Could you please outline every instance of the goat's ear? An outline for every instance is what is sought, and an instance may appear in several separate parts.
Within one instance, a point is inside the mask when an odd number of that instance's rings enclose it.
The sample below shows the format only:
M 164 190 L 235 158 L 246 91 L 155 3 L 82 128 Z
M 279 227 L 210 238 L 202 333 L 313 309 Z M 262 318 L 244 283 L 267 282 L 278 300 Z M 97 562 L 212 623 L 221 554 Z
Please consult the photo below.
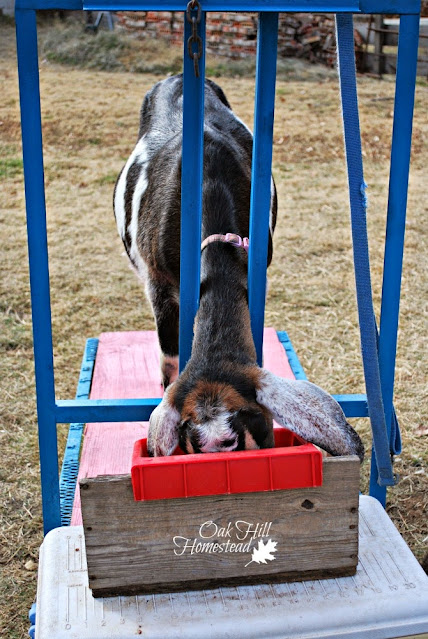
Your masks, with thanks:
M 147 443 L 149 456 L 167 456 L 172 454 L 177 446 L 179 441 L 179 434 L 180 414 L 172 401 L 174 385 L 170 385 L 165 392 L 162 400 L 159 405 L 155 408 L 150 417 Z
M 258 403 L 269 409 L 277 422 L 299 435 L 306 440 L 319 446 L 333 455 L 357 455 L 362 462 L 364 455 L 364 447 L 357 433 L 346 420 L 345 416 L 339 404 L 330 395 L 314 384 L 303 380 L 289 380 L 281 378 L 261 368 L 256 396 Z

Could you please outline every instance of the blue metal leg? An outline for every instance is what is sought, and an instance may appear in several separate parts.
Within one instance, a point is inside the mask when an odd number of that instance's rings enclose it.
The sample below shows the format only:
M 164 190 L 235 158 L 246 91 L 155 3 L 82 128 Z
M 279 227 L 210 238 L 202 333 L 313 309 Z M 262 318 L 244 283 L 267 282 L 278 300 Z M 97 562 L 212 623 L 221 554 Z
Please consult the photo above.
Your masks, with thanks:
M 249 306 L 251 318 L 251 326 L 259 365 L 262 365 L 262 356 L 265 298 L 266 294 L 266 277 L 269 219 L 271 196 L 271 175 L 276 69 L 278 26 L 278 13 L 259 13 L 256 83 L 252 177 L 248 279 L 249 283 Z
M 16 10 L 17 51 L 18 60 L 22 135 L 27 221 L 34 350 L 38 421 L 44 531 L 46 533 L 53 528 L 60 526 L 60 512 L 57 444 L 52 336 L 49 283 L 48 256 L 45 203 L 40 102 L 37 46 L 36 13 L 32 10 Z
M 188 54 L 187 41 L 191 34 L 191 26 L 185 18 L 183 78 L 183 129 L 181 215 L 180 293 L 179 365 L 180 372 L 184 367 L 190 357 L 193 335 L 193 324 L 199 302 L 200 282 L 200 256 L 202 209 L 203 151 L 204 87 L 205 75 L 205 14 L 203 11 L 198 29 L 202 42 L 202 57 L 199 61 L 199 78 L 195 76 L 193 61 Z
M 386 422 L 389 436 L 391 436 L 391 425 L 397 338 L 401 281 L 410 157 L 417 62 L 419 27 L 419 16 L 401 16 L 396 78 L 396 89 L 392 141 L 388 207 L 386 232 L 382 297 L 380 323 L 379 356 L 382 391 Z M 386 490 L 378 485 L 377 480 L 376 463 L 372 463 L 372 473 L 370 483 L 370 493 L 385 505 L 386 497 Z M 374 451 L 371 460 L 375 461 Z

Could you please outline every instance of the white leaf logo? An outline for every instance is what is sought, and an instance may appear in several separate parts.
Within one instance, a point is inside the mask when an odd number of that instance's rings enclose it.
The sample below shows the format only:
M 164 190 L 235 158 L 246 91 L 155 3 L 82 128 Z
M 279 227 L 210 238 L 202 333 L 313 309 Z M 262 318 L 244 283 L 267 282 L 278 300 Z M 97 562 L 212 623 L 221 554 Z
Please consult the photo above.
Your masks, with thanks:
M 258 547 L 253 549 L 251 561 L 244 566 L 247 567 L 250 563 L 254 562 L 259 564 L 261 563 L 266 564 L 268 559 L 270 562 L 276 558 L 272 553 L 276 552 L 277 542 L 274 542 L 270 539 L 268 539 L 265 545 L 262 539 L 258 541 Z

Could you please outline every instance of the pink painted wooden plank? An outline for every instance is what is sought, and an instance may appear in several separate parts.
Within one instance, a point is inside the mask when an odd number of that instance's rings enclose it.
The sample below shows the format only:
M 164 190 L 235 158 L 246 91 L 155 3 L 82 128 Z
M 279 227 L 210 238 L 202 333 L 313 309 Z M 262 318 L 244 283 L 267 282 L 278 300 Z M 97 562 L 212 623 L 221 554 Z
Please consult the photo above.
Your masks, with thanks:
M 162 397 L 162 390 L 159 363 L 159 347 L 156 333 L 152 331 L 136 332 L 104 333 L 100 335 L 98 347 L 90 395 L 91 399 L 128 399 L 144 397 Z M 103 475 L 126 474 L 130 472 L 133 443 L 147 435 L 148 422 L 124 422 L 122 423 L 99 423 L 86 425 L 79 468 L 78 479 Z M 264 366 L 272 372 L 282 377 L 293 379 L 294 375 L 289 365 L 285 351 L 273 328 L 266 328 L 264 332 Z M 79 490 L 76 490 L 71 521 L 71 525 L 78 525 L 82 523 Z
M 275 328 L 264 328 L 263 345 L 263 366 L 271 372 L 281 377 L 289 379 L 294 379 L 295 377 L 288 361 L 288 359 L 283 346 L 279 340 Z
M 128 332 L 102 333 L 99 340 L 90 397 L 94 399 L 127 399 L 147 397 L 161 397 L 162 391 L 159 362 L 159 347 L 156 333 L 152 331 L 143 331 L 139 332 Z

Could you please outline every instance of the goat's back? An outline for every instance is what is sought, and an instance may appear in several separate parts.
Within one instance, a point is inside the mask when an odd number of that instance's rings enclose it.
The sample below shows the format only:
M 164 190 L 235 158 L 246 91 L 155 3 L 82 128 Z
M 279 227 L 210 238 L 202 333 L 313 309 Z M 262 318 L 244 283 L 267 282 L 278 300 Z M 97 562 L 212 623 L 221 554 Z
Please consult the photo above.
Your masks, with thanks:
M 114 200 L 117 224 L 128 254 L 134 266 L 143 277 L 147 275 L 147 271 L 161 273 L 174 285 L 178 285 L 179 271 L 179 239 L 180 235 L 183 83 L 182 74 L 157 83 L 146 95 L 141 110 L 138 142 L 119 178 L 116 186 Z M 248 237 L 251 181 L 252 133 L 232 111 L 221 88 L 210 80 L 205 80 L 204 137 L 203 221 L 202 232 L 203 237 L 216 233 L 235 233 Z M 275 195 L 272 180 L 271 232 L 275 226 L 276 206 L 272 206 Z M 272 254 L 271 238 L 269 238 L 269 263 Z

